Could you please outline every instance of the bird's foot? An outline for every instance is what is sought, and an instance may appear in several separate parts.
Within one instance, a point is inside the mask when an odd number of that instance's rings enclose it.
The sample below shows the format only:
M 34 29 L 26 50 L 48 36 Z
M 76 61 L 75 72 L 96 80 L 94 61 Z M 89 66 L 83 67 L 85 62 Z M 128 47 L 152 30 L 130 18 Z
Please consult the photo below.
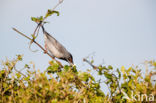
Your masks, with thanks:
M 44 54 L 47 54 L 49 52 L 46 50 L 44 50 Z

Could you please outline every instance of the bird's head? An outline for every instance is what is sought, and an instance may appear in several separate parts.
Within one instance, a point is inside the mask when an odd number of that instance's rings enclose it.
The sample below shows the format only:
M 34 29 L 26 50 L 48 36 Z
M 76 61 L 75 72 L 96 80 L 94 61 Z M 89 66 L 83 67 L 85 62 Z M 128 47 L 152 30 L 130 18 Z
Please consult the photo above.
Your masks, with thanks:
M 73 58 L 71 54 L 70 55 L 67 60 L 70 64 L 74 65 Z

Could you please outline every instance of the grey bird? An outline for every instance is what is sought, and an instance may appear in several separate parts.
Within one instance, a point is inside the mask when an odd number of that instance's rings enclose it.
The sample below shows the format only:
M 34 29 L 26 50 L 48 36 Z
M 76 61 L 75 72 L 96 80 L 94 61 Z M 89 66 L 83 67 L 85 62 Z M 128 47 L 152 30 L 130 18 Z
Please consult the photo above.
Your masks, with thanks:
M 70 52 L 67 51 L 66 48 L 53 37 L 48 33 L 46 32 L 42 24 L 43 35 L 44 33 L 44 39 L 46 52 L 49 51 L 51 55 L 55 57 L 66 61 L 70 64 L 73 65 L 73 58 Z

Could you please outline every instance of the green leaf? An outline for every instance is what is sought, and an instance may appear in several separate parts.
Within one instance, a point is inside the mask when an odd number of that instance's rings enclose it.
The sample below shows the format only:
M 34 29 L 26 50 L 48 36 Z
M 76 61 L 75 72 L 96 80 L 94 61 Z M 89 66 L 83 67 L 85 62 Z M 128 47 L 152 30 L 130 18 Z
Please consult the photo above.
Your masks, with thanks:
M 104 72 L 105 77 L 108 79 L 112 79 L 112 75 L 106 72 Z
M 113 81 L 109 79 L 104 83 L 108 84 L 112 82 Z
M 31 17 L 32 22 L 33 21 L 36 21 L 38 19 L 35 17 Z
M 81 79 L 82 80 L 86 82 L 89 80 L 89 74 L 85 72 L 81 73 L 80 72 L 79 76 Z
M 127 78 L 126 74 L 123 74 L 123 79 L 126 80 Z
M 18 60 L 21 61 L 22 61 L 22 55 L 16 55 Z
M 119 80 L 121 77 L 121 73 L 117 67 L 118 76 L 119 74 Z
M 153 65 L 154 66 L 156 67 L 156 62 L 154 60 Z
M 40 21 L 43 21 L 43 16 L 41 16 L 37 19 Z
M 50 73 L 54 73 L 58 71 L 58 69 L 52 66 L 50 66 L 47 68 L 47 72 Z
M 128 88 L 128 84 L 127 83 L 123 83 L 122 85 L 121 83 L 121 87 L 125 89 L 126 91 Z
M 108 69 L 112 69 L 111 70 L 114 68 L 110 65 L 109 64 Z
M 31 17 L 31 20 L 38 23 L 41 21 L 43 21 L 43 16 L 39 16 L 41 17 Z
M 53 14 L 57 14 L 57 16 L 59 16 L 59 12 L 57 11 L 51 10 L 49 9 L 45 17 L 46 18 L 52 15 Z
M 125 73 L 125 67 L 123 65 L 121 68 L 121 71 L 124 75 Z
M 25 64 L 24 68 L 26 68 L 30 69 L 30 66 L 27 64 Z
M 65 71 L 69 71 L 70 67 L 67 65 L 65 65 L 64 68 Z
M 136 70 L 132 68 L 132 72 L 135 73 L 136 73 Z
M 25 76 L 24 80 L 29 81 L 30 80 L 30 76 L 26 77 Z
M 5 75 L 5 70 L 1 70 L 3 71 L 0 71 L 0 78 L 4 78 L 6 74 Z
M 72 67 L 72 71 L 75 73 L 77 73 L 78 72 L 75 65 Z
M 94 62 L 94 60 L 91 60 L 91 64 L 95 63 Z
M 31 35 L 33 39 L 36 39 L 36 36 L 33 34 Z
M 126 69 L 126 73 L 129 74 L 129 73 L 132 69 L 132 67 L 130 67 L 127 71 Z
M 105 66 L 103 66 L 102 69 L 105 70 L 110 70 Z
M 20 73 L 16 73 L 17 78 L 20 78 L 21 76 L 21 74 Z

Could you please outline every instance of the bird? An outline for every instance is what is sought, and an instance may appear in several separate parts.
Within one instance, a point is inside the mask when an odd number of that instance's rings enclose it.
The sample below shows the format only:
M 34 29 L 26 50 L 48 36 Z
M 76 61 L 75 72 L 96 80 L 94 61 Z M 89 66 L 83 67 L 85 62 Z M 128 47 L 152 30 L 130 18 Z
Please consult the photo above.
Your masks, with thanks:
M 72 53 L 71 55 L 70 51 L 69 53 L 65 47 L 52 36 L 46 31 L 43 25 L 41 25 L 44 36 L 45 48 L 45 52 L 48 52 L 49 51 L 52 56 L 65 61 L 69 63 L 70 65 L 74 65 Z

